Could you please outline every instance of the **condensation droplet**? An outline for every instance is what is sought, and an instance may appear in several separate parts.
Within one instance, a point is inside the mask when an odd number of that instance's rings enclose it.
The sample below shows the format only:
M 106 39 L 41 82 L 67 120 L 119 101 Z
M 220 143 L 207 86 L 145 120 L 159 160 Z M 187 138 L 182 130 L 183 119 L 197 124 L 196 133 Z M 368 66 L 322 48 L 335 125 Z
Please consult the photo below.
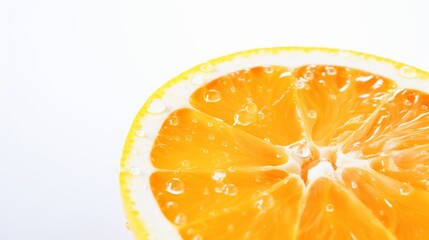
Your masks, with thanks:
M 178 207 L 178 204 L 176 202 L 172 201 L 168 201 L 166 204 L 167 209 L 173 209 Z
M 208 193 L 210 193 L 208 188 L 205 188 L 203 192 L 203 194 L 206 196 L 210 194 Z
M 311 153 L 310 149 L 306 144 L 302 143 L 299 143 L 301 144 L 297 144 L 299 145 L 295 147 L 295 152 L 297 156 L 301 158 L 305 158 L 309 157 Z
M 322 85 L 326 85 L 326 82 L 323 80 L 319 80 L 318 83 Z
M 402 77 L 407 78 L 413 78 L 417 76 L 416 71 L 412 68 L 408 66 L 404 66 L 400 68 L 399 73 Z
M 265 66 L 264 69 L 265 73 L 269 74 L 273 73 L 273 69 L 274 70 L 272 66 Z
M 127 223 L 125 225 L 128 230 L 131 230 L 131 226 L 130 226 L 129 222 L 125 222 Z
M 383 215 L 385 214 L 383 210 L 380 210 L 379 213 L 381 216 L 385 216 Z
M 239 110 L 234 116 L 234 125 L 248 126 L 249 125 L 254 121 L 254 115 L 244 110 Z
M 307 114 L 308 117 L 313 119 L 317 118 L 317 112 L 314 110 L 309 110 Z
M 145 131 L 141 129 L 136 131 L 136 136 L 141 137 L 143 138 L 147 136 Z
M 230 172 L 235 172 L 236 171 L 236 167 L 232 166 L 230 166 L 226 169 Z
M 329 95 L 330 99 L 335 100 L 337 100 L 337 96 L 335 94 L 331 94 Z
M 186 233 L 187 231 L 187 234 L 191 235 L 195 234 L 195 230 L 192 228 L 188 228 L 190 229 L 187 229 Z
M 421 109 L 423 110 L 427 110 L 428 108 L 428 106 L 426 105 L 421 105 Z
M 234 184 L 225 184 L 223 188 L 223 192 L 224 194 L 229 196 L 233 196 L 237 195 L 238 191 L 237 185 L 236 187 Z
M 337 70 L 333 67 L 327 66 L 326 68 L 325 66 L 326 72 L 328 75 L 333 75 L 337 74 Z
M 273 196 L 268 193 L 263 193 L 261 197 L 255 202 L 255 207 L 259 209 L 262 212 L 264 212 L 270 209 L 275 206 L 275 201 L 273 197 Z
M 249 102 L 244 105 L 244 110 L 249 113 L 254 114 L 256 114 L 258 112 L 258 108 L 256 104 L 252 102 Z
M 213 134 L 209 134 L 208 137 L 208 139 L 212 141 L 215 140 L 215 135 Z
M 223 170 L 218 170 L 214 171 L 212 175 L 212 179 L 216 181 L 217 182 L 222 182 L 226 176 L 226 172 Z
M 189 165 L 189 161 L 187 160 L 182 160 L 181 162 L 181 166 L 184 167 L 188 167 Z
M 264 142 L 269 143 L 271 142 L 270 138 L 264 138 Z
M 278 76 L 281 78 L 288 77 L 292 75 L 292 72 L 288 71 L 282 73 Z
M 204 72 L 210 72 L 214 70 L 214 68 L 212 64 L 208 62 L 204 63 L 200 65 L 200 70 Z
M 305 84 L 306 85 L 304 81 L 300 80 L 299 80 L 295 83 L 295 87 L 298 89 L 302 89 L 305 88 Z
M 236 88 L 235 87 L 231 87 L 230 90 L 233 94 L 234 93 L 236 92 Z
M 384 199 L 385 204 L 389 207 L 391 208 L 394 206 L 386 199 Z
M 199 234 L 198 234 L 194 235 L 195 236 L 191 239 L 194 240 L 203 240 L 203 237 Z
M 186 215 L 183 213 L 178 213 L 174 219 L 174 223 L 177 225 L 182 226 L 186 223 L 187 219 Z
M 135 167 L 131 167 L 129 170 L 130 174 L 134 176 L 140 175 L 141 174 L 141 170 L 139 168 Z
M 216 90 L 213 89 L 209 90 L 205 93 L 204 98 L 205 101 L 211 103 L 219 102 L 221 99 L 221 94 Z
M 153 100 L 150 104 L 147 110 L 149 114 L 150 113 L 155 114 L 164 112 L 166 109 L 166 107 L 164 103 L 160 100 Z
M 357 187 L 357 183 L 353 181 L 352 180 L 351 185 L 352 189 L 356 189 Z
M 325 211 L 328 212 L 334 212 L 335 210 L 335 208 L 333 204 L 327 204 L 325 208 Z
M 185 189 L 185 185 L 184 185 L 183 181 L 178 178 L 173 178 L 168 181 L 167 180 L 167 184 L 166 191 L 172 194 L 177 195 L 181 194 L 183 193 Z
M 203 148 L 201 149 L 203 153 L 207 154 L 209 151 L 207 148 Z
M 400 194 L 403 196 L 407 196 L 410 195 L 413 190 L 413 189 L 409 184 L 405 184 L 405 182 L 401 188 L 400 186 L 399 192 L 400 190 Z
M 304 78 L 308 80 L 312 80 L 314 77 L 314 73 L 311 71 L 306 71 L 304 74 Z
M 211 122 L 207 122 L 207 127 L 212 127 L 213 125 L 213 123 Z
M 177 116 L 174 116 L 170 117 L 168 121 L 171 126 L 177 126 L 179 123 L 179 118 Z

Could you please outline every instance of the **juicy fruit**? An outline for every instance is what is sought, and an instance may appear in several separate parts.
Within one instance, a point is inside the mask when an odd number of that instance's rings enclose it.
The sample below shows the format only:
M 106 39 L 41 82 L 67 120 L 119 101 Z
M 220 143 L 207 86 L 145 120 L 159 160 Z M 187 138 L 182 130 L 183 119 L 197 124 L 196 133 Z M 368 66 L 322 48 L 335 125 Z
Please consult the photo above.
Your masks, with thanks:
M 146 199 L 137 197 L 142 191 L 153 198 L 160 212 L 151 212 L 164 219 L 185 239 L 410 239 L 426 239 L 429 235 L 429 175 L 429 141 L 428 94 L 414 90 L 398 88 L 395 80 L 351 67 L 331 65 L 302 65 L 291 68 L 273 64 L 242 69 L 222 75 L 189 93 L 189 105 L 167 108 L 169 94 L 152 101 L 147 110 L 160 125 L 149 137 L 138 131 L 132 150 L 147 152 L 149 159 L 128 160 L 145 173 L 138 174 L 121 173 L 122 184 L 131 189 L 132 194 L 126 193 L 139 201 Z M 139 232 L 141 220 L 131 219 L 134 231 Z M 145 181 L 148 186 L 144 189 L 131 185 Z M 142 126 L 152 123 L 142 116 Z M 135 208 L 140 203 L 129 202 L 128 206 Z M 142 151 L 140 141 L 149 146 Z M 150 212 L 138 212 L 139 217 Z M 169 111 L 165 118 L 163 111 Z M 144 233 L 136 236 L 148 236 Z

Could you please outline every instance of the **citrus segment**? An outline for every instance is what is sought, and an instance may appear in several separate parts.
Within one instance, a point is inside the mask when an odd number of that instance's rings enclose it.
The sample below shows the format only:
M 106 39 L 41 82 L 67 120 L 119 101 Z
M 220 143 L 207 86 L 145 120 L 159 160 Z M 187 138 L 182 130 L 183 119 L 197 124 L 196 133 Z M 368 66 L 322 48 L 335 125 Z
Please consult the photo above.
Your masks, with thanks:
M 192 171 L 213 171 L 216 169 L 244 169 L 256 167 L 280 165 L 287 162 L 287 157 L 283 150 L 245 132 L 235 128 L 217 119 L 197 111 L 189 109 L 180 109 L 170 115 L 163 124 L 155 141 L 151 154 L 151 159 L 153 166 L 160 169 L 169 170 Z
M 375 156 L 381 153 L 389 153 L 393 151 L 397 151 L 407 149 L 418 146 L 429 144 L 429 95 L 418 91 L 405 89 L 396 91 L 394 95 L 388 98 L 385 104 L 381 106 L 380 110 L 375 113 L 370 124 L 365 125 L 360 131 L 356 131 L 353 137 L 345 144 L 344 151 L 360 150 L 366 157 Z
M 361 126 L 377 107 L 386 97 L 389 91 L 396 87 L 393 81 L 389 79 L 367 72 L 347 67 L 324 65 L 309 65 L 300 67 L 295 70 L 296 74 L 297 98 L 299 102 L 302 118 L 306 124 L 306 130 L 309 136 L 314 143 L 319 146 L 337 145 L 348 136 Z
M 269 171 L 256 173 L 250 172 L 228 172 L 216 171 L 212 173 L 156 172 L 151 177 L 151 186 L 162 211 L 171 222 L 178 227 L 183 239 L 192 239 L 196 236 L 204 236 L 205 239 L 233 238 L 242 239 L 257 239 L 270 235 L 277 239 L 281 238 L 286 239 L 292 238 L 296 231 L 296 225 L 298 217 L 298 208 L 303 189 L 302 181 L 294 176 L 288 176 L 284 171 Z M 253 219 L 248 225 L 243 225 L 248 219 Z M 271 228 L 271 224 L 275 224 L 278 228 Z M 271 230 L 269 235 L 266 230 Z
M 296 113 L 296 104 L 293 95 L 294 78 L 290 69 L 285 67 L 273 66 L 267 66 L 265 67 L 256 67 L 235 72 L 212 81 L 194 92 L 190 99 L 190 103 L 196 108 L 205 113 L 221 119 L 227 123 L 274 144 L 281 145 L 287 145 L 302 139 L 302 129 Z
M 426 239 L 429 235 L 429 192 L 414 188 L 408 184 L 397 181 L 373 171 L 355 168 L 348 168 L 343 170 L 342 177 L 347 185 L 354 193 L 373 213 L 398 239 Z
M 334 180 L 329 178 L 321 177 L 310 184 L 305 195 L 304 209 L 301 215 L 299 230 L 299 239 L 350 239 L 354 240 L 359 239 L 395 239 L 393 236 L 367 208 L 350 192 Z

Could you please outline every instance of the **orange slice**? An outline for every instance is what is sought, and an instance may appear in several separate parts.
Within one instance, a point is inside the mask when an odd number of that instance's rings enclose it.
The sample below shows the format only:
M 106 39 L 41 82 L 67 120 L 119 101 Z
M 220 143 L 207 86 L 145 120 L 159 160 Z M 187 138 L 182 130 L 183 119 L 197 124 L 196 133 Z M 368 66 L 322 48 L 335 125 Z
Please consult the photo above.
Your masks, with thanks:
M 241 52 L 207 62 L 189 70 L 166 84 L 151 96 L 136 117 L 125 144 L 120 173 L 120 185 L 129 227 L 137 239 L 415 239 L 429 239 L 429 97 L 429 74 L 410 66 L 370 55 L 345 50 L 309 48 L 273 48 Z

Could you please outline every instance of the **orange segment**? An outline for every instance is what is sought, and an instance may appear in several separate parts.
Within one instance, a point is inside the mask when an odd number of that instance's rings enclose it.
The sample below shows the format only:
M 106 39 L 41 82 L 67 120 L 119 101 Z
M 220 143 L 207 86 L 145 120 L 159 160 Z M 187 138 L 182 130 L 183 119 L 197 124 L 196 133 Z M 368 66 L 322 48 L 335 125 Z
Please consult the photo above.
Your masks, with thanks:
M 280 165 L 287 162 L 287 157 L 282 149 L 266 143 L 261 139 L 248 134 L 208 115 L 189 109 L 180 109 L 169 116 L 163 125 L 155 141 L 151 154 L 152 165 L 160 169 L 192 171 L 212 171 L 216 169 L 231 170 L 239 168 L 243 169 L 252 167 L 271 166 Z
M 371 73 L 346 67 L 323 65 L 307 65 L 299 68 L 295 70 L 297 91 L 302 117 L 306 125 L 306 130 L 309 136 L 315 144 L 322 146 L 335 145 L 339 143 L 361 126 L 365 121 L 374 111 L 392 89 L 396 87 L 395 83 L 391 80 Z
M 197 236 L 204 236 L 204 239 L 258 239 L 267 236 L 271 236 L 275 239 L 291 239 L 296 233 L 296 225 L 298 217 L 298 208 L 303 188 L 302 181 L 294 176 L 288 176 L 284 171 L 271 171 L 255 173 L 238 171 L 222 175 L 221 179 L 215 178 L 216 174 L 207 173 L 163 172 L 154 173 L 151 177 L 152 190 L 156 196 L 161 209 L 167 218 L 180 229 L 180 232 L 184 239 L 193 239 Z M 252 219 L 251 225 L 243 225 L 248 219 Z M 270 228 L 274 223 L 278 228 Z M 268 235 L 267 230 L 271 231 Z
M 394 233 L 398 239 L 426 239 L 429 235 L 429 192 L 413 188 L 412 186 L 392 179 L 375 172 L 356 168 L 349 168 L 344 170 L 342 175 L 346 184 L 367 207 L 372 210 L 373 214 L 378 217 L 383 224 Z
M 319 178 L 312 183 L 306 193 L 305 200 L 304 210 L 301 215 L 299 230 L 299 235 L 298 239 L 350 239 L 354 240 L 359 239 L 396 239 L 361 202 L 347 190 L 334 180 L 326 178 Z
M 265 67 L 257 67 L 232 73 L 212 81 L 201 88 L 194 92 L 190 99 L 191 105 L 207 114 L 221 119 L 227 123 L 274 144 L 281 145 L 287 145 L 302 139 L 302 129 L 297 117 L 296 110 L 296 104 L 293 95 L 294 78 L 290 69 L 278 66 L 269 66 Z
M 407 149 L 418 146 L 429 144 L 429 95 L 413 90 L 405 90 L 397 90 L 394 95 L 390 97 L 371 120 L 371 122 L 355 133 L 352 139 L 345 144 L 344 151 L 359 150 L 365 155 L 372 155 L 376 156 L 380 153 L 386 153 L 399 150 Z

